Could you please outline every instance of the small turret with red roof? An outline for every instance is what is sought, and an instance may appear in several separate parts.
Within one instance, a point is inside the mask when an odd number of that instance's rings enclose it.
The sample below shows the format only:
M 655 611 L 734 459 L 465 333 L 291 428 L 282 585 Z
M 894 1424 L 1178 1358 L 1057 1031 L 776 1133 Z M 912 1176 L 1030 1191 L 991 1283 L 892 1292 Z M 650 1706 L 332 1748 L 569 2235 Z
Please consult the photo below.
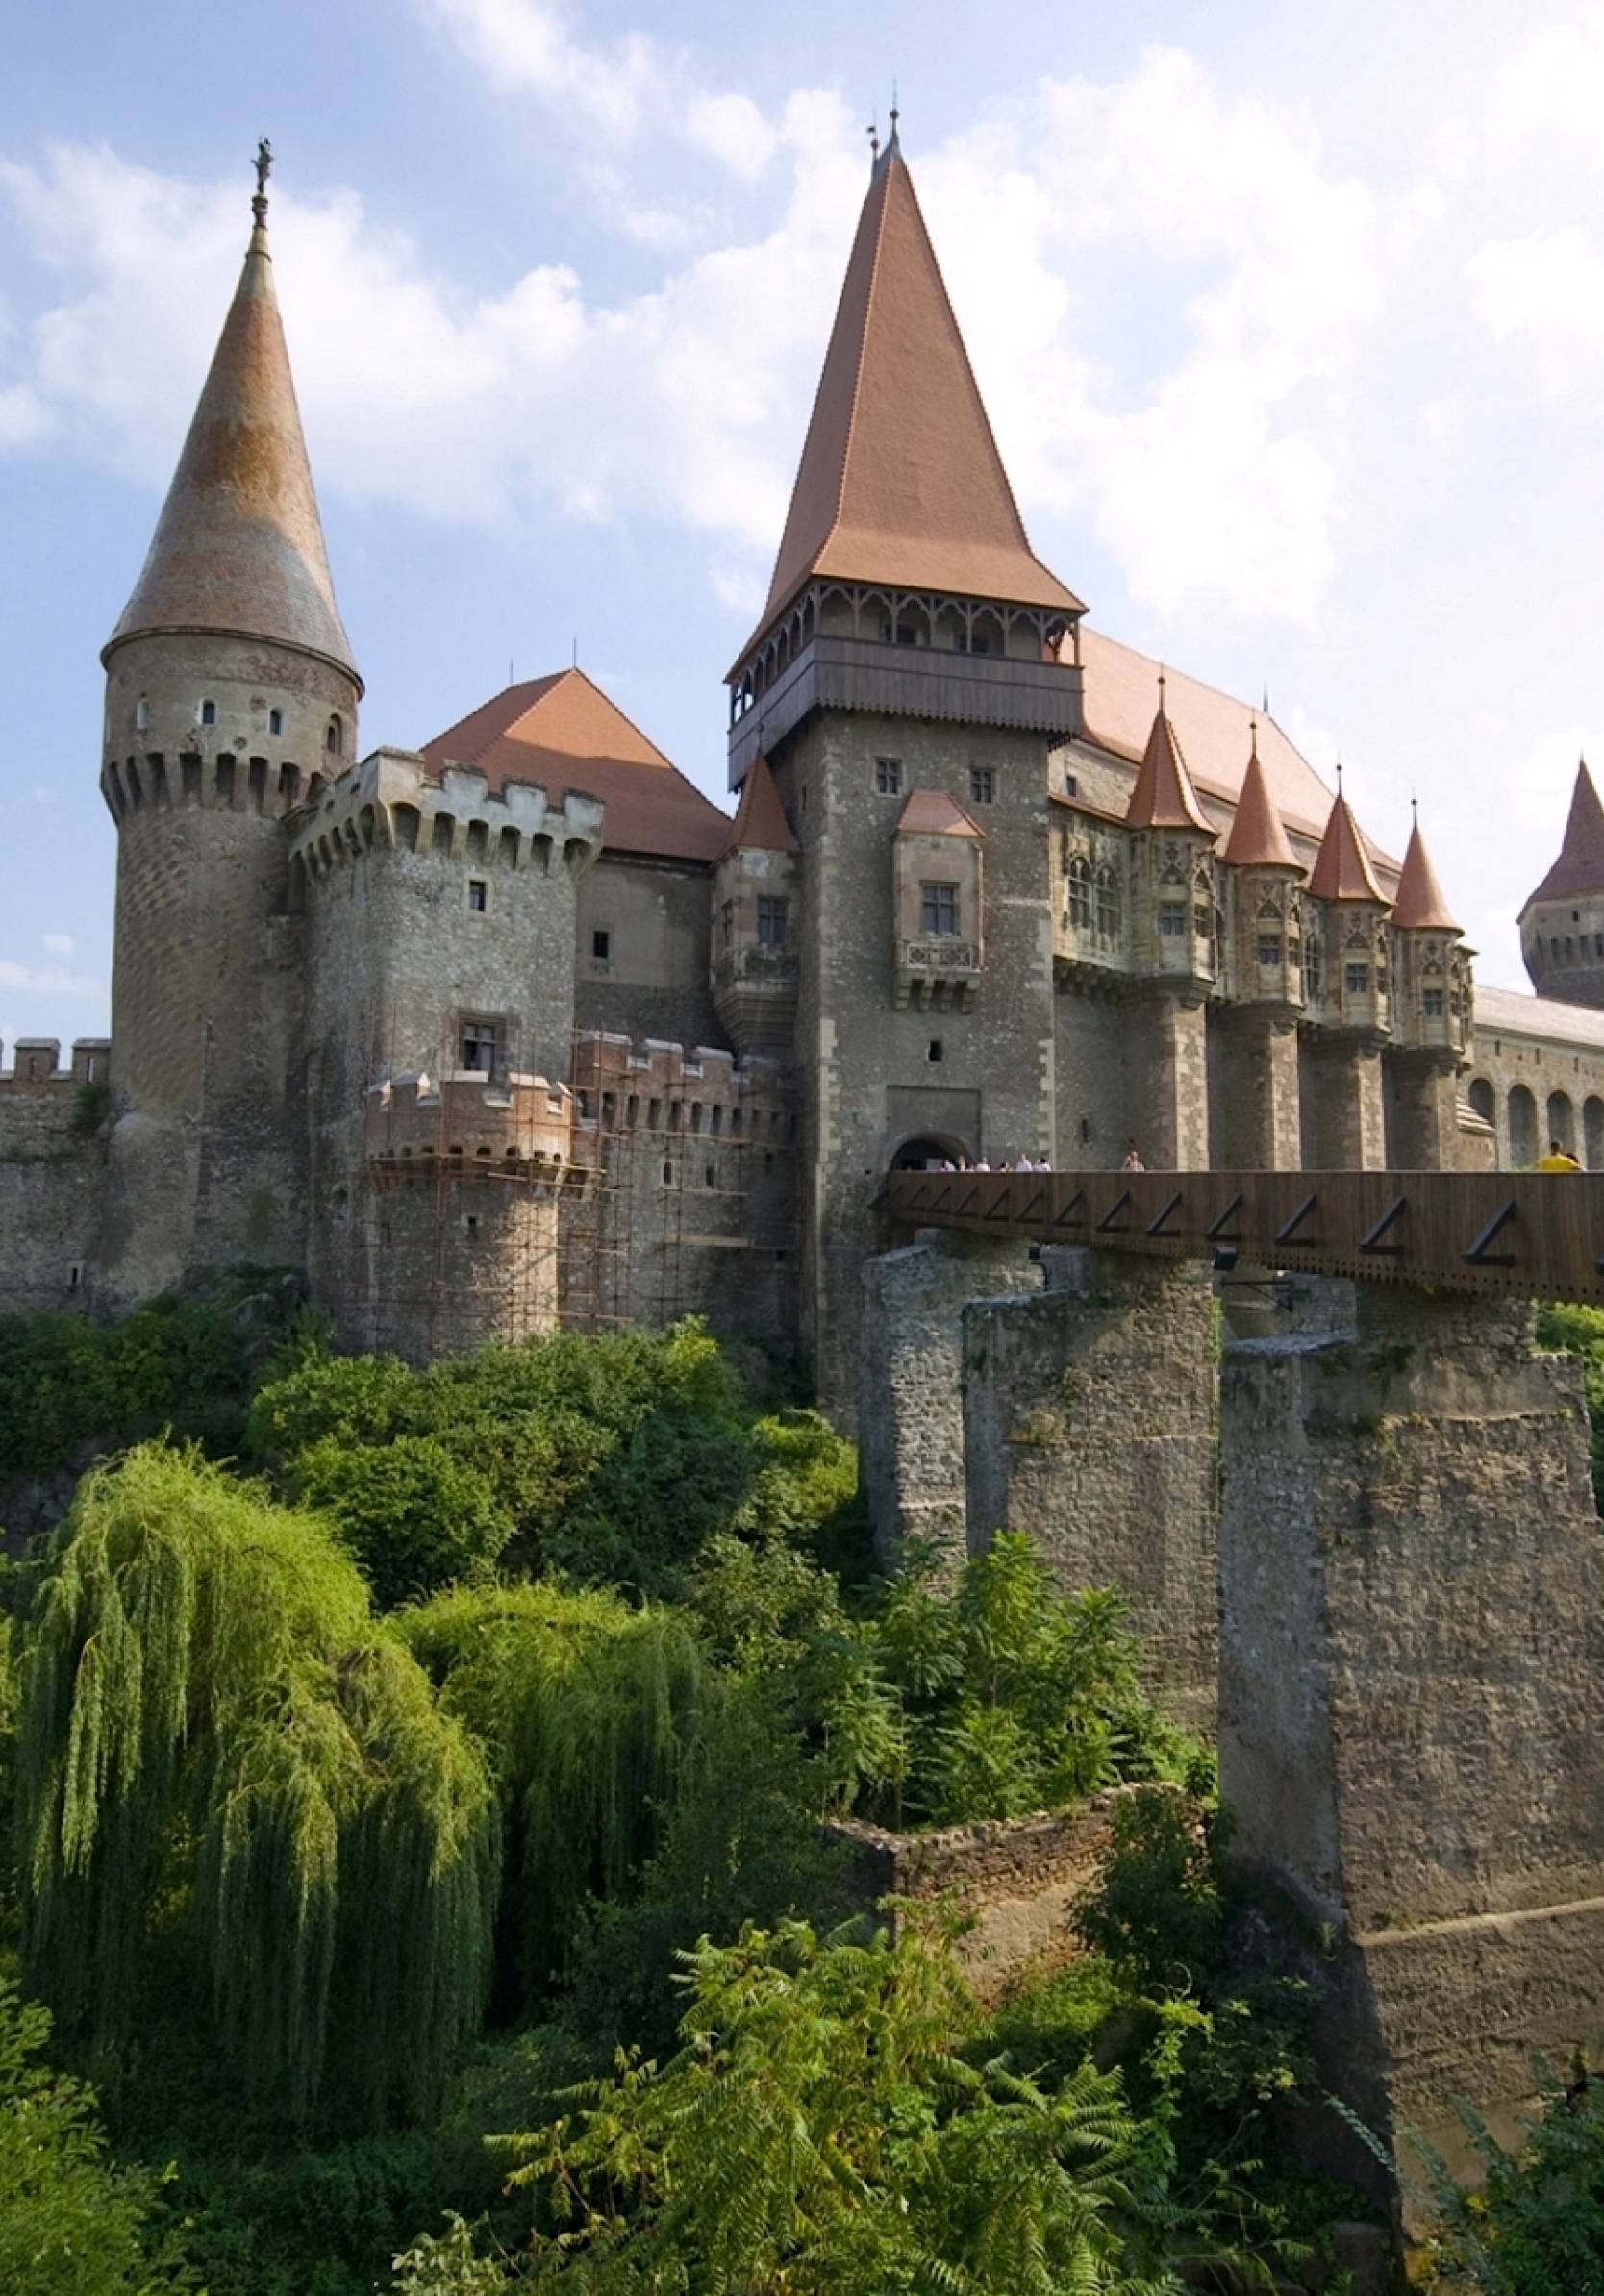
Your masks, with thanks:
M 1158 706 L 1125 815 L 1125 829 L 1135 833 L 1132 841 L 1133 925 L 1132 951 L 1136 970 L 1157 976 L 1206 985 L 1214 981 L 1218 961 L 1214 848 L 1218 834 L 1204 812 L 1172 723 L 1165 708 L 1165 675 L 1160 672 Z
M 1405 855 L 1391 919 L 1396 974 L 1393 1010 L 1394 1039 L 1406 1049 L 1458 1056 L 1465 1048 L 1469 1030 L 1469 958 L 1433 866 L 1416 816 Z
M 788 1050 L 794 1027 L 798 979 L 796 922 L 800 892 L 800 845 L 790 827 L 767 759 L 760 753 L 747 772 L 728 841 L 716 866 L 711 961 L 713 992 L 720 1020 L 741 1054 Z
M 1227 912 L 1231 920 L 1235 996 L 1240 1002 L 1299 1010 L 1303 1001 L 1303 872 L 1274 805 L 1258 750 L 1256 718 L 1250 727 L 1250 753 L 1232 827 L 1223 851 Z
M 1585 759 L 1579 761 L 1561 850 L 1553 865 L 1523 905 L 1518 918 L 1523 960 L 1537 994 L 1582 1006 L 1604 1007 L 1604 811 Z
M 1389 903 L 1376 875 L 1369 848 L 1341 788 L 1341 768 L 1338 768 L 1339 787 L 1309 880 L 1304 1001 L 1311 1016 L 1330 1027 L 1375 1036 L 1386 1033 L 1390 1022 L 1391 988 L 1387 921 Z

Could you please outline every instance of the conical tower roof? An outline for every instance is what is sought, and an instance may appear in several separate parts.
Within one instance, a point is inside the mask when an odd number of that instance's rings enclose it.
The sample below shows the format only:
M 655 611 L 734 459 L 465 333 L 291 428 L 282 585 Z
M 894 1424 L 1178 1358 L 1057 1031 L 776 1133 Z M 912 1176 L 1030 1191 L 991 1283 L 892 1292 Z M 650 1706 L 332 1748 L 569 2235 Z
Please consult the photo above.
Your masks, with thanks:
M 750 849 L 794 855 L 801 849 L 790 829 L 767 760 L 760 753 L 746 775 L 725 853 Z
M 1345 797 L 1341 794 L 1335 800 L 1309 882 L 1309 891 L 1317 898 L 1334 902 L 1371 902 L 1385 909 L 1389 905 L 1374 876 L 1366 844 Z
M 1161 697 L 1125 817 L 1126 827 L 1144 829 L 1192 829 L 1212 836 L 1216 834 L 1202 811 L 1173 727 L 1164 708 L 1161 678 Z
M 1258 754 L 1256 721 L 1250 736 L 1250 758 L 1244 774 L 1231 831 L 1222 854 L 1226 862 L 1241 866 L 1274 866 L 1297 870 L 1299 865 L 1270 794 L 1267 779 Z
M 1458 934 L 1460 928 L 1452 917 L 1435 873 L 1416 821 L 1413 828 L 1400 873 L 1391 920 L 1393 926 L 1405 930 L 1434 930 Z
M 135 636 L 156 632 L 190 631 L 268 639 L 329 660 L 361 683 L 338 608 L 273 283 L 263 193 L 253 202 L 255 220 L 244 263 L 142 572 L 102 656 Z
M 1523 909 L 1539 901 L 1565 899 L 1604 892 L 1604 810 L 1584 758 L 1579 762 L 1561 852 L 1543 880 L 1528 897 Z
M 853 246 L 760 630 L 813 574 L 1077 611 L 1079 601 L 1032 554 L 895 135 L 877 161 Z

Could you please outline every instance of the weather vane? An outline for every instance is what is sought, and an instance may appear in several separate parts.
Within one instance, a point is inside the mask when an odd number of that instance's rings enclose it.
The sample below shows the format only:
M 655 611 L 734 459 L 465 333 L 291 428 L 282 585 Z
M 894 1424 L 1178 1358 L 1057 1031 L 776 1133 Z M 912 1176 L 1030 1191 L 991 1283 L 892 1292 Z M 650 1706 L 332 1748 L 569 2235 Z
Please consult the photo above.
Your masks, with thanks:
M 268 137 L 263 137 L 259 141 L 255 162 L 257 187 L 252 203 L 254 215 L 259 225 L 264 222 L 267 209 L 266 184 L 272 165 L 272 150 Z

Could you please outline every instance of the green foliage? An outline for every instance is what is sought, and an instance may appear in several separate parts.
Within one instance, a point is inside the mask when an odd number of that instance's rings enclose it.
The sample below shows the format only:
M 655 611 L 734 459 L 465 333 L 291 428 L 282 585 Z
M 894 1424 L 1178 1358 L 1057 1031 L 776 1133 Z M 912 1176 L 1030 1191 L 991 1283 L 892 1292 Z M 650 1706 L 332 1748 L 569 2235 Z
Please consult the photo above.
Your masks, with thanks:
M 1541 2111 L 1524 2123 L 1521 2141 L 1510 2150 L 1499 2143 L 1475 2112 L 1461 2106 L 1461 2117 L 1485 2171 L 1483 2181 L 1472 2190 L 1458 2184 L 1436 2152 L 1422 2145 L 1441 2231 L 1429 2247 L 1435 2288 L 1474 2291 L 1476 2296 L 1551 2296 L 1557 2291 L 1583 2293 L 1604 2286 L 1604 2084 L 1579 2067 L 1567 2083 L 1545 2070 L 1541 2077 Z
M 1580 1358 L 1586 1405 L 1591 1428 L 1591 1473 L 1596 1506 L 1604 1513 L 1604 1310 L 1576 1303 L 1550 1303 L 1538 1308 L 1535 1335 L 1539 1348 L 1574 1353 Z
M 757 1454 L 757 1477 L 739 1515 L 739 1530 L 770 1535 L 810 1534 L 820 1530 L 852 1505 L 857 1490 L 856 1447 L 839 1435 L 819 1411 L 794 1409 L 756 1420 L 750 1431 Z
M 44 1313 L 0 1318 L 0 1481 L 67 1465 L 88 1442 L 113 1446 L 166 1426 L 222 1451 L 237 1444 L 249 1387 L 264 1356 L 288 1334 L 299 1309 L 299 1280 L 283 1272 L 243 1268 L 157 1300 L 115 1324 L 105 1325 L 80 1315 Z
M 384 1445 L 400 1434 L 420 1433 L 425 1423 L 418 1375 L 398 1359 L 385 1355 L 340 1356 L 320 1348 L 310 1350 L 258 1390 L 248 1411 L 242 1442 L 248 1458 L 282 1473 L 300 1453 L 331 1438 L 348 1445 Z
M 340 1434 L 328 1434 L 294 1456 L 286 1478 L 288 1495 L 298 1505 L 329 1515 L 360 1566 L 382 1610 L 432 1592 L 458 1580 L 486 1575 L 513 1534 L 512 1518 L 499 1504 L 489 1479 L 434 1436 L 398 1434 L 386 1444 L 355 1447 Z
M 50 2019 L 43 2008 L 21 2001 L 13 1984 L 0 1980 L 0 2286 L 11 2296 L 150 2296 L 195 2285 L 182 2261 L 178 2234 L 162 2198 L 163 2177 L 148 2171 L 113 2165 L 90 2087 L 51 2070 L 39 2058 L 49 2036 Z
M 532 1999 L 567 1965 L 588 1897 L 627 1895 L 658 1843 L 663 1811 L 676 1793 L 689 1750 L 696 1740 L 708 1686 L 705 1656 L 683 1615 L 656 1608 L 632 1609 L 616 1594 L 534 1583 L 452 1591 L 395 1616 L 395 1631 L 439 1687 L 441 1711 L 460 1721 L 488 1753 L 499 1785 L 514 1853 L 508 1881 L 524 1999 Z
M 426 1677 L 398 1642 L 373 1628 L 361 1577 L 322 1523 L 284 1510 L 193 1456 L 151 1444 L 85 1478 L 31 1618 L 22 1680 L 18 1802 L 20 1846 L 29 1884 L 23 1949 L 33 1980 L 72 2028 L 108 2051 L 129 2039 L 152 1939 L 189 1947 L 214 1995 L 223 2037 L 252 2080 L 300 2111 L 315 2092 L 331 2042 L 359 2110 L 422 2109 L 482 2002 L 495 1866 L 496 1818 L 482 1759 L 459 1726 L 437 1711 Z
M 85 1082 L 79 1086 L 74 1095 L 70 1130 L 77 1138 L 91 1138 L 105 1122 L 110 1107 L 110 1089 L 104 1083 Z
M 516 2181 L 538 2191 L 544 2232 L 496 2279 L 484 2274 L 460 2228 L 415 2246 L 400 2265 L 399 2290 L 450 2296 L 566 2280 L 576 2291 L 650 2290 L 661 2296 L 880 2296 L 943 2287 L 997 2296 L 1124 2296 L 1179 2284 L 1137 2278 L 1126 2266 L 1127 2169 L 1135 2145 L 1118 2081 L 1087 2066 L 1051 2094 L 997 2060 L 977 2069 L 955 2047 L 976 2016 L 944 1937 L 910 1921 L 898 1940 L 820 1941 L 805 1924 L 743 1932 L 738 1943 L 686 1955 L 689 1998 L 678 2053 L 662 2068 L 625 2056 L 612 2076 L 573 2091 L 569 2112 L 512 2143 Z

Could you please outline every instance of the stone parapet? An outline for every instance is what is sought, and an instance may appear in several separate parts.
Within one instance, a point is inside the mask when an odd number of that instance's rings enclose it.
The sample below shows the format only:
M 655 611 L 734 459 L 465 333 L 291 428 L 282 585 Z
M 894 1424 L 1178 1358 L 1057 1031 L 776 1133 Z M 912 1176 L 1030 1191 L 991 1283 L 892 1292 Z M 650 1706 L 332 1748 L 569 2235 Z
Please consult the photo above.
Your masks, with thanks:
M 61 1066 L 59 1039 L 20 1038 L 13 1042 L 12 1067 L 3 1066 L 4 1046 L 0 1044 L 0 1092 L 19 1094 L 57 1093 L 72 1097 L 84 1085 L 105 1085 L 109 1082 L 112 1046 L 111 1038 L 74 1039 L 66 1067 Z
M 417 753 L 382 748 L 332 783 L 288 819 L 291 857 L 309 883 L 375 850 L 400 850 L 460 864 L 465 873 L 501 868 L 548 874 L 560 866 L 577 878 L 592 864 L 601 848 L 605 809 L 599 801 L 568 789 L 556 804 L 541 786 L 511 780 L 492 793 L 486 775 L 475 767 L 448 765 L 437 779 Z
M 560 1171 L 571 1161 L 574 1104 L 568 1086 L 535 1075 L 491 1079 L 477 1071 L 458 1071 L 437 1079 L 411 1073 L 371 1085 L 364 1105 L 363 1152 L 374 1179 L 388 1182 L 436 1176 L 437 1170 L 449 1170 L 453 1177 L 538 1176 L 546 1171 Z

